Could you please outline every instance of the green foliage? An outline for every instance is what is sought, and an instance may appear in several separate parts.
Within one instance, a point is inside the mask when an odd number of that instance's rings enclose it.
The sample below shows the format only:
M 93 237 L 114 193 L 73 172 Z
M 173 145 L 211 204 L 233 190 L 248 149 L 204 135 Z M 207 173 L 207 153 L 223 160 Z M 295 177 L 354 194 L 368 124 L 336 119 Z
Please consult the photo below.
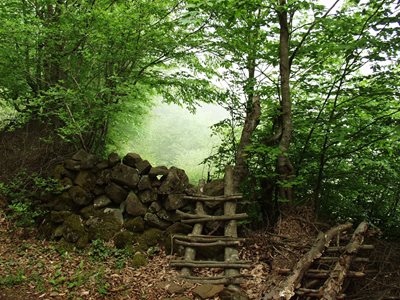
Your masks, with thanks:
M 49 193 L 60 193 L 64 189 L 58 181 L 52 178 L 45 178 L 34 173 L 29 175 L 24 171 L 20 171 L 11 182 L 7 183 L 0 182 L 0 193 L 4 198 L 8 200 L 10 213 L 9 215 L 15 222 L 17 226 L 27 227 L 34 225 L 37 218 L 45 215 L 46 211 L 40 208 L 35 205 L 40 197 Z
M 10 287 L 22 284 L 27 278 L 23 270 L 17 270 L 19 271 L 15 274 L 10 274 L 0 278 L 0 287 L 2 286 L 6 287 Z

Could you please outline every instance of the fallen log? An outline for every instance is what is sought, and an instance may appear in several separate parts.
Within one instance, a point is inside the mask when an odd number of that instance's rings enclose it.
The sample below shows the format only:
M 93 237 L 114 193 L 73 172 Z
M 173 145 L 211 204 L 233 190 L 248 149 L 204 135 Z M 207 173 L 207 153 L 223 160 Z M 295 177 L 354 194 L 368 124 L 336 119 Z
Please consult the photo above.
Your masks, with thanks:
M 322 256 L 322 253 L 327 246 L 329 246 L 330 241 L 338 234 L 341 232 L 351 228 L 353 224 L 348 223 L 346 224 L 342 224 L 330 229 L 325 233 L 320 233 L 317 238 L 313 246 L 297 263 L 294 267 L 291 275 L 287 277 L 284 281 L 269 293 L 264 296 L 262 300 L 275 300 L 284 299 L 288 300 L 295 295 L 295 291 L 304 275 L 314 261 L 316 259 Z
M 367 222 L 361 222 L 357 228 L 354 232 L 350 241 L 347 245 L 344 253 L 340 257 L 331 273 L 329 277 L 322 286 L 323 294 L 321 299 L 328 300 L 332 300 L 337 299 L 337 297 L 341 291 L 344 280 L 348 274 L 351 263 L 354 256 L 359 251 L 360 247 L 364 240 L 364 236 L 367 232 L 368 226 Z

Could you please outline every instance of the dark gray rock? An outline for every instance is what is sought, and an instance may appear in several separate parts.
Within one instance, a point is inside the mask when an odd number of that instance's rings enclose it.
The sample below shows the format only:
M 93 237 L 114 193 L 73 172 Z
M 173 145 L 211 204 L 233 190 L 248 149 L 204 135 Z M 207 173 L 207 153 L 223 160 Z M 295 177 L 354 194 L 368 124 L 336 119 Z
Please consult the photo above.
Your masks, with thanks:
M 151 190 L 152 188 L 152 184 L 150 179 L 149 176 L 145 175 L 143 176 L 142 176 L 138 184 L 138 190 L 140 191 L 147 190 Z
M 165 198 L 164 205 L 165 209 L 170 210 L 176 210 L 181 208 L 185 206 L 186 205 L 186 201 L 183 199 L 184 195 L 185 194 L 169 194 L 166 199 Z
M 88 191 L 93 191 L 95 187 L 96 181 L 96 176 L 91 172 L 84 170 L 83 170 L 79 172 L 74 181 L 74 184 L 79 186 Z
M 161 220 L 157 215 L 150 213 L 146 213 L 144 217 L 144 220 L 146 224 L 150 227 L 153 227 L 158 228 L 163 230 L 167 228 L 171 225 L 171 223 Z
M 205 184 L 204 189 L 204 194 L 210 196 L 220 196 L 224 195 L 224 180 L 222 179 L 216 179 L 218 180 L 214 180 Z
M 63 226 L 62 234 L 64 239 L 69 242 L 72 243 L 88 243 L 88 236 L 84 226 L 82 220 L 78 215 L 73 214 L 71 215 L 65 219 Z
M 96 169 L 99 171 L 105 169 L 109 167 L 109 163 L 108 160 L 104 160 L 100 161 L 100 162 L 96 164 Z
M 124 186 L 125 185 L 132 189 L 136 188 L 140 178 L 139 177 L 137 170 L 131 167 L 122 164 L 114 167 L 111 174 L 111 180 L 119 184 Z
M 114 236 L 113 241 L 114 239 L 114 244 L 117 249 L 123 249 L 126 247 L 130 246 L 134 243 L 135 239 L 135 236 L 132 232 L 128 231 L 121 231 Z
M 132 219 L 127 220 L 124 224 L 124 228 L 132 232 L 143 232 L 145 227 L 144 221 L 142 217 L 139 216 Z
M 126 198 L 128 194 L 128 193 L 125 189 L 118 185 L 114 183 L 111 183 L 106 186 L 105 191 L 106 194 L 114 203 L 119 204 L 123 202 Z
M 89 169 L 93 168 L 96 164 L 98 159 L 97 159 L 95 155 L 87 153 L 85 150 L 80 150 L 72 156 L 72 160 L 79 162 L 80 168 L 78 169 Z
M 134 216 L 142 216 L 146 214 L 147 208 L 139 199 L 135 193 L 131 191 L 126 199 L 126 212 L 131 215 Z
M 108 160 L 108 165 L 109 167 L 113 167 L 121 162 L 121 160 L 118 154 L 116 153 L 111 153 L 110 155 L 109 153 Z
M 177 167 L 171 167 L 168 174 L 165 179 L 162 183 L 159 189 L 159 193 L 162 194 L 183 193 L 185 190 L 189 185 L 189 180 L 184 170 L 176 168 Z
M 157 201 L 157 193 L 154 191 L 150 190 L 146 190 L 139 193 L 139 198 L 142 203 L 150 203 L 156 201 Z
M 80 206 L 84 206 L 89 204 L 92 200 L 92 196 L 80 186 L 73 186 L 73 187 L 69 189 L 69 193 L 74 203 Z
M 169 170 L 168 169 L 167 167 L 163 166 L 160 166 L 156 167 L 152 167 L 150 170 L 148 175 L 154 178 L 158 176 L 163 176 L 168 175 Z
M 98 197 L 94 200 L 93 206 L 94 204 L 94 208 L 102 208 L 107 206 L 112 203 L 111 199 L 105 195 L 102 195 Z
M 142 159 L 140 155 L 135 153 L 128 153 L 123 159 L 123 163 L 128 166 L 135 168 L 136 168 L 137 163 L 142 161 Z
M 137 168 L 140 175 L 144 175 L 148 174 L 151 168 L 152 168 L 151 164 L 147 160 L 143 160 L 136 163 L 136 168 Z
M 114 208 L 105 208 L 104 210 L 104 214 L 109 216 L 105 217 L 110 221 L 115 222 L 122 226 L 124 222 L 123 214 L 121 210 L 122 209 Z
M 155 201 L 156 202 L 152 202 L 148 209 L 150 211 L 148 212 L 155 213 L 159 212 L 162 208 L 161 204 L 160 203 Z
M 65 220 L 65 219 L 71 215 L 72 215 L 72 212 L 68 211 L 51 211 L 50 214 L 50 221 L 56 224 L 62 224 Z

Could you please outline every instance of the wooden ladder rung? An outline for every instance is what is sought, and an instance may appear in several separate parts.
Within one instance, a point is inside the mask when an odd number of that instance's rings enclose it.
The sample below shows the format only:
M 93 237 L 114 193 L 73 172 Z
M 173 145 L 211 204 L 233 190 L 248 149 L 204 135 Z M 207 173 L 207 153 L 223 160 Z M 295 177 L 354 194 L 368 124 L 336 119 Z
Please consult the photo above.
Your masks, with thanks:
M 346 250 L 346 246 L 340 246 L 338 247 L 336 246 L 326 247 L 326 252 L 341 252 Z M 374 245 L 361 245 L 359 249 L 362 250 L 372 250 L 374 249 Z
M 242 275 L 233 277 L 222 276 L 206 277 L 188 276 L 180 275 L 179 278 L 182 279 L 193 282 L 197 283 L 210 284 L 240 284 L 244 282 L 244 279 Z
M 223 221 L 238 220 L 242 220 L 247 218 L 248 216 L 245 212 L 240 214 L 224 215 L 220 216 L 200 215 L 193 215 L 186 217 L 191 219 L 185 219 L 180 222 L 184 223 L 188 223 L 189 224 L 206 222 L 215 221 Z
M 247 239 L 243 238 L 225 236 L 221 236 L 201 235 L 194 235 L 190 234 L 186 235 L 180 234 L 174 234 L 173 237 L 175 239 L 185 240 L 188 241 L 200 242 L 219 241 L 217 240 L 226 241 L 236 241 L 243 242 Z
M 172 260 L 170 263 L 171 266 L 178 267 L 182 267 L 203 268 L 251 268 L 251 264 L 247 261 L 235 261 L 231 262 L 223 261 L 196 261 L 176 260 Z
M 222 202 L 227 201 L 233 201 L 238 200 L 243 198 L 243 196 L 238 194 L 239 195 L 221 196 L 213 196 L 197 195 L 185 196 L 182 198 L 186 200 L 199 201 L 218 201 Z
M 236 246 L 240 244 L 240 242 L 238 241 L 223 241 L 219 240 L 213 241 L 193 242 L 189 242 L 180 240 L 175 240 L 175 242 L 176 244 L 188 247 L 203 247 L 222 246 Z

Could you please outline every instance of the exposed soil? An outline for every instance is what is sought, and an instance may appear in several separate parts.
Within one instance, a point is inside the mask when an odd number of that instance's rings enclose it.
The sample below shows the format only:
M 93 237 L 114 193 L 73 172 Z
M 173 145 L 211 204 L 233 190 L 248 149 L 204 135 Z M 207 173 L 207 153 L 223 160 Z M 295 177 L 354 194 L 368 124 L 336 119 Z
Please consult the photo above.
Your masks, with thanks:
M 140 300 L 167 299 L 195 299 L 192 292 L 195 287 L 176 280 L 178 273 L 175 269 L 169 267 L 169 261 L 176 258 L 165 253 L 162 249 L 154 255 L 149 255 L 147 265 L 137 268 L 129 256 L 112 255 L 105 250 L 95 252 L 93 248 L 67 251 L 57 243 L 37 239 L 35 230 L 16 228 L 0 209 L 0 299 L 135 299 Z M 319 228 L 311 221 L 312 213 L 302 208 L 284 214 L 277 224 L 274 230 L 253 232 L 249 231 L 246 242 L 241 249 L 241 259 L 252 261 L 252 269 L 241 271 L 248 276 L 242 288 L 251 299 L 261 299 L 264 293 L 275 286 L 283 277 L 274 270 L 292 267 L 297 260 L 306 252 L 313 242 L 318 231 L 327 228 Z M 349 299 L 400 299 L 400 247 L 396 244 L 374 240 L 377 249 L 371 254 L 369 267 L 376 271 L 367 278 L 349 283 L 346 293 Z M 173 283 L 185 287 L 185 291 L 177 293 L 170 288 Z M 106 249 L 112 249 L 113 245 L 109 244 Z M 214 299 L 219 299 L 217 295 Z

